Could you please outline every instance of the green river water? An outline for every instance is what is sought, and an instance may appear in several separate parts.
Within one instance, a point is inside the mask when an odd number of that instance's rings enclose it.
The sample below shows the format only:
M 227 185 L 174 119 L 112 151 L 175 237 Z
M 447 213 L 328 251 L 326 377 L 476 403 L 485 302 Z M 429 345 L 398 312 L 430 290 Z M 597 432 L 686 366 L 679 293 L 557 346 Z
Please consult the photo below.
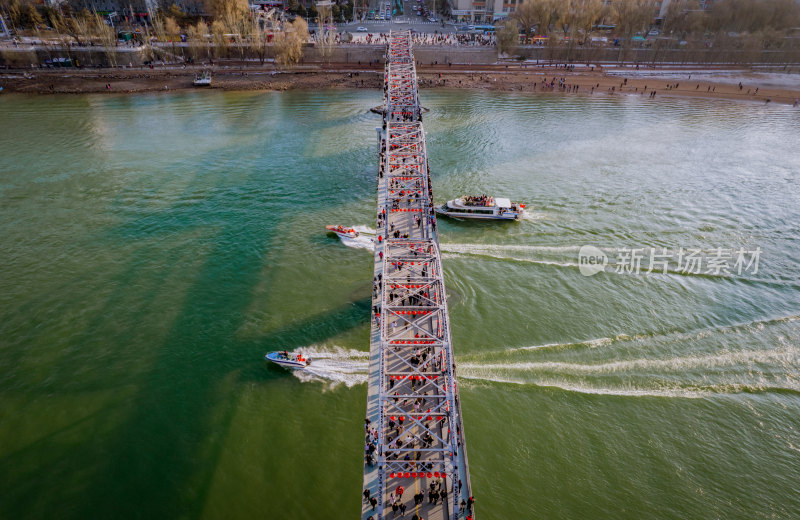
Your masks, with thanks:
M 351 519 L 360 511 L 371 267 L 367 240 L 343 242 L 324 233 L 327 223 L 375 227 L 376 128 L 381 121 L 367 109 L 381 102 L 379 90 L 318 92 L 194 93 L 130 96 L 0 97 L 0 519 L 58 518 Z M 793 519 L 800 512 L 800 111 L 787 107 L 713 101 L 436 91 L 422 91 L 434 194 L 439 202 L 468 192 L 507 196 L 527 203 L 527 217 L 519 223 L 439 221 L 474 496 L 480 519 Z M 709 261 L 716 249 L 761 251 L 757 267 L 720 273 L 679 269 L 680 251 L 694 248 Z M 262 361 L 267 350 L 303 349 L 317 361 L 309 373 L 293 375 Z M 606 271 L 587 278 L 579 268 L 579 249 L 593 244 L 609 256 Z M 649 248 L 665 249 L 672 266 L 646 274 Z M 646 248 L 641 272 L 625 269 L 626 250 Z

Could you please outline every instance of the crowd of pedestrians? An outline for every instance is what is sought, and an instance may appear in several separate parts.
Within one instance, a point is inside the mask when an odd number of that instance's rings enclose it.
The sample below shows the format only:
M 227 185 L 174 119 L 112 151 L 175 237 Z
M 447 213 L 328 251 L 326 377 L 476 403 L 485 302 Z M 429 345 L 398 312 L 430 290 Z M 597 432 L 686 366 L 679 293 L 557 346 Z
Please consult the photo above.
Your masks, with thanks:
M 468 33 L 436 33 L 416 33 L 412 34 L 413 45 L 426 46 L 482 47 L 495 46 L 496 40 L 495 35 Z M 357 45 L 385 45 L 388 43 L 389 33 L 368 33 L 365 35 L 357 35 L 349 41 L 337 34 L 337 43 Z

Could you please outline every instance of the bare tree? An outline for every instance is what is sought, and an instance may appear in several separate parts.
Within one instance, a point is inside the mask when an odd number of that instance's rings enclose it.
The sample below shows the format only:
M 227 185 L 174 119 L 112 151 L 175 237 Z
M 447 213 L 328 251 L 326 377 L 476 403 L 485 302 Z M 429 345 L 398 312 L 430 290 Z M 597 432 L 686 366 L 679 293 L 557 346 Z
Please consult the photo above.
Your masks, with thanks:
M 652 20 L 654 11 L 654 7 L 651 0 L 618 0 L 613 4 L 613 8 L 617 32 L 621 35 L 628 39 L 637 32 L 643 31 Z
M 502 26 L 499 26 L 496 32 L 497 46 L 500 54 L 507 54 L 517 46 L 519 42 L 519 22 L 513 18 L 509 18 L 504 21 Z
M 227 55 L 227 50 L 229 41 L 226 35 L 227 29 L 224 23 L 219 20 L 215 20 L 211 25 L 211 32 L 214 48 L 215 56 L 219 58 Z
M 180 27 L 174 18 L 168 15 L 164 20 L 164 30 L 165 34 L 170 40 L 175 41 L 176 39 L 180 39 L 181 29 Z
M 92 15 L 90 22 L 90 30 L 93 36 L 97 38 L 103 47 L 105 52 L 108 63 L 111 67 L 116 67 L 117 63 L 117 40 L 116 31 L 108 25 L 103 17 L 96 13 Z
M 188 46 L 189 55 L 192 60 L 198 60 L 201 56 L 201 51 L 203 43 L 203 37 L 198 32 L 196 25 L 188 25 L 186 28 L 186 38 Z
M 256 53 L 256 55 L 263 66 L 271 40 L 274 36 L 273 26 L 275 22 L 274 17 L 275 10 L 271 10 L 258 17 L 253 17 L 253 24 L 251 41 Z
M 90 28 L 92 15 L 88 10 L 84 9 L 67 18 L 61 18 L 61 24 L 58 30 L 67 34 L 73 38 L 80 46 L 90 37 Z
M 332 2 L 329 0 L 325 0 L 316 3 L 318 29 L 315 35 L 315 45 L 319 52 L 320 56 L 324 59 L 329 59 L 336 44 L 336 32 L 328 28 L 332 26 Z
M 518 21 L 520 26 L 524 29 L 526 36 L 530 34 L 532 30 L 536 27 L 539 22 L 538 17 L 538 10 L 535 4 L 538 0 L 526 0 L 516 6 L 517 7 L 512 16 L 512 17 Z
M 216 20 L 221 20 L 230 28 L 234 27 L 243 20 L 249 9 L 247 0 L 209 0 L 208 4 L 208 8 Z
M 575 13 L 573 19 L 573 23 L 576 30 L 583 31 L 583 41 L 585 43 L 593 27 L 600 17 L 603 9 L 603 0 L 572 0 L 572 6 Z
M 563 9 L 561 4 L 561 0 L 538 0 L 534 2 L 534 7 L 537 13 L 536 17 L 538 21 L 538 32 L 541 34 L 550 34 L 552 28 L 558 20 Z
M 283 65 L 290 65 L 298 62 L 302 56 L 303 46 L 308 40 L 308 27 L 305 21 L 302 17 L 298 17 L 291 23 L 286 25 L 283 31 L 277 35 L 276 46 L 276 63 Z
M 549 34 L 552 26 L 557 23 L 564 9 L 563 0 L 524 0 L 517 8 L 514 13 L 513 17 L 517 19 L 525 30 L 527 36 L 535 27 L 538 33 L 543 34 Z

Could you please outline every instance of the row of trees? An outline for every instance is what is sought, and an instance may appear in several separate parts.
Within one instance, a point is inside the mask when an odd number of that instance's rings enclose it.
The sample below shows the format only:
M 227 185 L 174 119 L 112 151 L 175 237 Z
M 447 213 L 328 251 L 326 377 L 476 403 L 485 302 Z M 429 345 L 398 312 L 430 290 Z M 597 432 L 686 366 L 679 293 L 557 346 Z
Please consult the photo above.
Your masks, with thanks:
M 171 61 L 180 58 L 202 60 L 238 55 L 241 59 L 257 56 L 263 64 L 270 53 L 270 46 L 277 63 L 284 65 L 295 63 L 302 57 L 302 49 L 309 39 L 308 24 L 299 16 L 291 23 L 277 18 L 273 12 L 252 12 L 247 0 L 209 0 L 207 6 L 212 16 L 210 24 L 200 17 L 184 14 L 174 3 L 169 9 L 155 11 L 150 26 L 138 29 L 137 39 L 146 46 L 151 58 Z M 84 9 L 73 13 L 66 7 L 61 10 L 45 6 L 37 9 L 33 4 L 21 5 L 18 0 L 0 0 L 0 12 L 5 12 L 14 32 L 27 26 L 27 32 L 49 45 L 55 44 L 68 50 L 71 44 L 100 46 L 105 49 L 108 63 L 114 67 L 117 63 L 118 33 L 101 15 Z M 134 30 L 125 21 L 115 29 L 122 30 Z M 163 44 L 152 45 L 151 38 Z M 187 45 L 178 45 L 184 39 Z M 169 42 L 173 44 L 170 51 Z
M 270 47 L 274 46 L 274 55 L 277 63 L 283 65 L 297 63 L 302 56 L 302 50 L 309 38 L 308 26 L 303 18 L 297 17 L 292 23 L 277 19 L 272 12 L 251 13 L 246 0 L 212 0 L 210 6 L 215 14 L 213 22 L 207 24 L 202 18 L 193 23 L 188 23 L 182 27 L 178 18 L 170 13 L 159 12 L 155 17 L 152 25 L 154 34 L 160 42 L 176 42 L 181 40 L 183 35 L 187 44 L 188 56 L 181 50 L 174 50 L 193 60 L 201 60 L 225 57 L 238 54 L 239 59 L 253 58 L 254 53 L 263 65 L 268 56 Z
M 642 33 L 652 26 L 658 14 L 658 9 L 653 0 L 615 0 L 604 5 L 603 0 L 524 0 L 517 7 L 511 18 L 512 22 L 503 24 L 512 28 L 504 32 L 502 40 L 510 40 L 514 25 L 527 35 L 536 34 L 551 35 L 560 33 L 572 40 L 584 41 L 597 24 L 614 25 L 616 35 L 627 40 L 637 33 Z M 702 10 L 698 0 L 671 0 L 661 21 L 662 33 L 682 38 L 692 34 L 713 34 L 734 32 L 761 33 L 787 32 L 800 26 L 800 3 L 796 0 L 721 0 L 715 3 L 711 9 Z

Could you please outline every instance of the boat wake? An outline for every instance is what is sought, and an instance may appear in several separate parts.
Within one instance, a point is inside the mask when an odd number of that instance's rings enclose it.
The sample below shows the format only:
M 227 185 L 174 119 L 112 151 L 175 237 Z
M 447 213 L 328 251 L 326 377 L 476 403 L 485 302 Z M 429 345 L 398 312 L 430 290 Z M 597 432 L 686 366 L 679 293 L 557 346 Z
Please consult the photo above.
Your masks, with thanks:
M 746 323 L 687 332 L 671 332 L 659 334 L 625 334 L 583 341 L 498 349 L 457 356 L 457 372 L 462 384 L 477 388 L 493 383 L 550 387 L 576 393 L 639 397 L 709 398 L 717 395 L 800 392 L 800 316 L 792 315 Z M 328 388 L 360 385 L 368 381 L 369 355 L 366 351 L 313 345 L 294 350 L 312 359 L 311 365 L 304 370 L 292 371 L 302 382 L 321 382 Z M 729 348 L 731 344 L 742 345 L 735 349 Z
M 366 383 L 368 378 L 369 353 L 352 349 L 346 349 L 339 347 L 328 348 L 315 345 L 297 348 L 293 353 L 301 353 L 312 360 L 311 364 L 303 370 L 295 370 L 291 373 L 303 382 L 322 382 L 328 390 L 344 384 L 347 388 Z
M 444 258 L 456 259 L 461 258 L 483 258 L 512 263 L 544 265 L 579 270 L 581 266 L 578 262 L 580 246 L 548 246 L 501 244 L 445 243 L 439 245 Z M 664 275 L 726 280 L 742 280 L 748 283 L 761 283 L 775 285 L 797 285 L 797 280 L 776 280 L 754 276 L 745 269 L 739 274 L 730 265 L 730 272 L 711 273 L 707 270 L 681 270 L 677 268 L 680 250 L 656 248 L 659 255 L 664 254 L 668 257 L 668 269 L 664 274 L 662 264 L 655 264 L 650 273 L 649 256 L 649 249 L 645 248 L 639 267 L 633 274 L 629 264 L 625 264 L 620 258 L 624 254 L 630 255 L 630 249 L 620 248 L 603 248 L 603 252 L 608 255 L 608 263 L 603 271 L 607 274 L 614 274 L 626 276 L 634 274 L 652 276 Z M 714 250 L 700 250 L 701 255 L 708 257 L 714 254 Z
M 478 383 L 485 382 L 557 387 L 565 390 L 596 394 L 698 398 L 727 394 L 800 392 L 800 316 L 791 315 L 776 318 L 686 332 L 673 332 L 650 334 L 625 334 L 582 341 L 507 348 L 462 356 L 459 361 L 459 377 Z
M 776 318 L 757 320 L 747 323 L 720 326 L 687 332 L 677 331 L 643 334 L 619 334 L 612 337 L 604 337 L 588 340 L 572 342 L 554 343 L 509 348 L 501 351 L 505 353 L 512 353 L 517 351 L 538 350 L 559 350 L 587 348 L 592 349 L 623 342 L 668 341 L 672 343 L 700 340 L 715 335 L 730 334 L 753 333 L 763 330 L 767 327 L 784 323 L 800 322 L 800 315 L 789 315 Z
M 342 243 L 348 247 L 359 249 L 374 250 L 375 235 L 376 231 L 368 226 L 359 225 L 352 227 L 359 233 L 358 237 L 351 238 L 347 237 L 340 237 Z
M 581 246 L 545 246 L 523 245 L 507 244 L 509 245 L 487 244 L 463 243 L 440 243 L 440 249 L 444 252 L 467 254 L 490 252 L 498 254 L 505 252 L 540 253 L 573 253 L 577 256 Z
M 546 217 L 545 213 L 539 212 L 530 211 L 526 209 L 522 216 L 522 220 L 527 221 L 540 221 L 545 219 Z

